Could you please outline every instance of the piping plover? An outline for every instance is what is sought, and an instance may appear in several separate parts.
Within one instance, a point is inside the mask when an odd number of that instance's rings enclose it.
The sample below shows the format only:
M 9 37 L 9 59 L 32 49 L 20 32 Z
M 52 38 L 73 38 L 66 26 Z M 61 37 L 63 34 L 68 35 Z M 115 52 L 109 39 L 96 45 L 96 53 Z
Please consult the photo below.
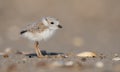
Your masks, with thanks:
M 43 17 L 41 20 L 41 21 L 36 22 L 32 24 L 26 25 L 28 26 L 19 33 L 24 37 L 29 39 L 35 42 L 35 50 L 38 57 L 43 57 L 43 56 L 40 50 L 39 45 L 39 41 L 48 39 L 49 38 L 54 34 L 57 29 L 62 28 L 62 27 L 59 23 L 59 22 L 56 18 L 52 17 Z

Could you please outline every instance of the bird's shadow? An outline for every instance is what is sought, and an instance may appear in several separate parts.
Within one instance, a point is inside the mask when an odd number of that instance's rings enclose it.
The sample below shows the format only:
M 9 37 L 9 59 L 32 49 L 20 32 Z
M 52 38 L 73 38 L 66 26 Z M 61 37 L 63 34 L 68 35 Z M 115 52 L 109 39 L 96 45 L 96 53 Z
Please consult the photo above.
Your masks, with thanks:
M 52 56 L 61 54 L 65 54 L 63 53 L 52 52 L 48 52 L 44 50 L 41 50 L 42 55 L 45 56 L 45 55 Z M 28 58 L 37 57 L 37 54 L 35 53 L 29 53 L 31 54 L 26 54 L 26 56 L 30 57 Z

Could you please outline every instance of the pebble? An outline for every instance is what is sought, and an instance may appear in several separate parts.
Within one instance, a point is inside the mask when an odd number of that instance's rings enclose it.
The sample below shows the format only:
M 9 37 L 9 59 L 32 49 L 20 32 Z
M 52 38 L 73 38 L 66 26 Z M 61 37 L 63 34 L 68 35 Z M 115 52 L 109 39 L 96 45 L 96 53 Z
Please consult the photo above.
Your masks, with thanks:
M 100 54 L 99 57 L 101 59 L 103 59 L 107 57 L 103 54 Z
M 72 61 L 67 61 L 66 63 L 65 61 L 65 66 L 73 66 L 74 64 L 74 62 Z
M 116 53 L 113 55 L 116 57 L 120 56 Z
M 12 53 L 12 49 L 10 48 L 6 48 L 4 52 L 8 54 Z
M 100 61 L 98 61 L 98 63 L 97 61 L 95 65 L 97 66 L 95 67 L 102 68 L 104 67 L 104 63 Z
M 85 58 L 81 58 L 82 63 L 83 62 L 87 61 L 87 59 Z
M 51 63 L 51 66 L 54 67 L 60 67 L 64 66 L 64 61 L 55 61 Z
M 8 54 L 4 54 L 3 56 L 4 58 L 8 58 L 10 56 Z

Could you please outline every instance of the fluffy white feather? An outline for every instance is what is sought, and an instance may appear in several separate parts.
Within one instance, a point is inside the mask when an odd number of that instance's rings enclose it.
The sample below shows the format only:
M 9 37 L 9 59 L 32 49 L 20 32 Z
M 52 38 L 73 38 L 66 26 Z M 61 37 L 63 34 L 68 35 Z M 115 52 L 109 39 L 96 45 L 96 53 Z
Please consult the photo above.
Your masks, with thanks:
M 36 32 L 35 33 L 27 32 L 23 34 L 23 36 L 29 39 L 34 41 L 38 41 L 45 40 L 49 38 L 54 34 L 55 30 L 47 29 L 46 30 L 40 33 Z

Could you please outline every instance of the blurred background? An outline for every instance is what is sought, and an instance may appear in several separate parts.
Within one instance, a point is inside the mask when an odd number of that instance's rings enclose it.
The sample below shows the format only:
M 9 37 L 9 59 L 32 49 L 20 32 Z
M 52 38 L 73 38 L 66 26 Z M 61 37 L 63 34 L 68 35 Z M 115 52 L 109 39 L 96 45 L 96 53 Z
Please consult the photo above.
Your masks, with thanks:
M 34 22 L 46 16 L 51 16 L 55 17 L 59 19 L 60 23 L 63 27 L 63 29 L 59 29 L 54 36 L 47 41 L 42 41 L 40 42 L 41 50 L 45 50 L 49 52 L 55 52 L 72 53 L 70 52 L 76 53 L 84 51 L 92 51 L 96 52 L 103 53 L 110 55 L 113 53 L 118 52 L 120 51 L 120 0 L 0 0 L 0 51 L 2 51 L 6 48 L 11 48 L 15 50 L 19 50 L 26 51 L 26 52 L 33 51 L 34 53 L 33 42 L 23 38 L 19 35 L 20 30 L 24 28 L 26 25 Z

